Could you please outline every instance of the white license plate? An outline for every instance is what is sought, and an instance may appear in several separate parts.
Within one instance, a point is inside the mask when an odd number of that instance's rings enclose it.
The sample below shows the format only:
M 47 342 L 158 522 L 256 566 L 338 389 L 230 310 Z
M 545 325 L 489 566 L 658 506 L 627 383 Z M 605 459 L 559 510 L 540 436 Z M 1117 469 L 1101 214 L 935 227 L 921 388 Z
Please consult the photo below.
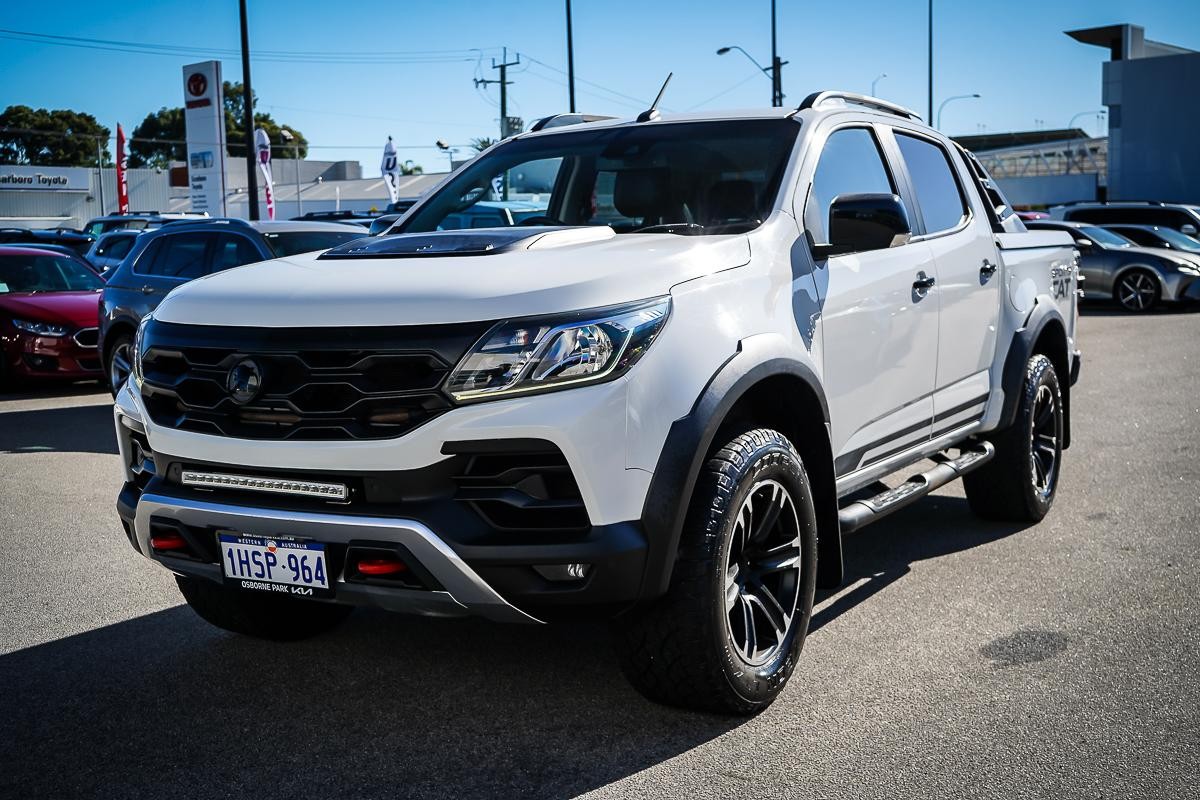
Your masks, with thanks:
M 285 537 L 270 537 L 223 532 L 218 534 L 224 574 L 227 582 L 244 589 L 259 591 L 284 593 L 301 596 L 328 597 L 331 593 L 324 543 Z

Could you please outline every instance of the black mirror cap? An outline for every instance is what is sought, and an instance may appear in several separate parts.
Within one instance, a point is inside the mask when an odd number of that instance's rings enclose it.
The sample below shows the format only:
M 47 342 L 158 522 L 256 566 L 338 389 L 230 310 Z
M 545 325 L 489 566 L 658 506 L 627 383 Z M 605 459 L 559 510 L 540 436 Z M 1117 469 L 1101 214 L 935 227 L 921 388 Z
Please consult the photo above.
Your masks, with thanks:
M 897 194 L 841 194 L 832 201 L 829 217 L 829 244 L 814 244 L 814 258 L 821 260 L 830 256 L 858 252 L 886 249 L 907 243 L 911 236 L 911 227 L 905 207 Z

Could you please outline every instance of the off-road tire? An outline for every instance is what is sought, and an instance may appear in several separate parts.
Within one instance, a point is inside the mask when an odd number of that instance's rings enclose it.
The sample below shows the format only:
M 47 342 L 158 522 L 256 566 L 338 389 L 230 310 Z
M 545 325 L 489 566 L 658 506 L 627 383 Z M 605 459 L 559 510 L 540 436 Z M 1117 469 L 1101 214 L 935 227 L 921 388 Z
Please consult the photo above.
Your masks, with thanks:
M 225 630 L 257 638 L 284 641 L 305 639 L 328 631 L 340 624 L 354 607 L 308 600 L 258 594 L 229 587 L 208 580 L 176 576 L 177 584 L 189 606 L 204 620 Z
M 1059 484 L 1064 424 L 1062 395 L 1058 378 L 1052 363 L 1046 356 L 1038 354 L 1029 359 L 1016 417 L 1012 425 L 989 437 L 997 452 L 987 465 L 964 476 L 963 481 L 967 500 L 973 512 L 984 518 L 997 520 L 1035 522 L 1040 521 L 1052 506 Z M 1054 459 L 1048 494 L 1037 489 L 1034 448 L 1038 445 L 1035 414 L 1039 396 L 1053 398 L 1052 425 L 1054 432 L 1053 453 Z
M 793 445 L 778 431 L 760 428 L 737 435 L 711 454 L 698 479 L 680 540 L 678 555 L 667 593 L 648 608 L 619 618 L 613 627 L 622 669 L 635 688 L 651 700 L 678 707 L 741 715 L 756 713 L 769 705 L 782 690 L 795 667 L 811 618 L 816 576 L 817 524 L 808 475 Z M 795 607 L 785 636 L 774 635 L 776 652 L 764 663 L 753 665 L 744 659 L 732 632 L 726 597 L 731 551 L 738 515 L 756 486 L 785 488 L 795 512 L 795 541 L 800 567 L 786 572 L 795 589 Z M 760 534 L 750 533 L 740 541 L 745 553 L 756 536 L 771 537 L 771 529 Z

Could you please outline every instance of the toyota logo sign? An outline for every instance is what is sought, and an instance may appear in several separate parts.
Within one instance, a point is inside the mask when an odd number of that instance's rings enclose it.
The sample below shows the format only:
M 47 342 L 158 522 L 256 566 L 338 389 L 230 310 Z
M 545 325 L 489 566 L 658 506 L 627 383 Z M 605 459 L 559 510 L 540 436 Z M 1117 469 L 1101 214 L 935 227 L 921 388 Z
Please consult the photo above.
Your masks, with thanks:
M 198 97 L 204 95 L 207 89 L 207 79 L 204 74 L 197 72 L 190 75 L 185 83 L 190 94 Z

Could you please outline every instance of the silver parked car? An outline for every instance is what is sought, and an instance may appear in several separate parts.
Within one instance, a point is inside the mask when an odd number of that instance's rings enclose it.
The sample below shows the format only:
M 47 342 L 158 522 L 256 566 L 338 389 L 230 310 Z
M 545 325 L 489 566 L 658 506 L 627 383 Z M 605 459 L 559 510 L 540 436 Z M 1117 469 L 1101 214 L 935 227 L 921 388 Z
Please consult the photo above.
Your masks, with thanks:
M 1200 301 L 1200 258 L 1190 253 L 1138 246 L 1128 239 L 1096 225 L 1058 220 L 1038 220 L 1025 223 L 1030 230 L 1054 230 L 1071 232 L 1080 253 L 1080 274 L 1085 278 L 1082 288 L 1087 298 L 1116 300 L 1128 312 L 1146 312 L 1162 302 Z

